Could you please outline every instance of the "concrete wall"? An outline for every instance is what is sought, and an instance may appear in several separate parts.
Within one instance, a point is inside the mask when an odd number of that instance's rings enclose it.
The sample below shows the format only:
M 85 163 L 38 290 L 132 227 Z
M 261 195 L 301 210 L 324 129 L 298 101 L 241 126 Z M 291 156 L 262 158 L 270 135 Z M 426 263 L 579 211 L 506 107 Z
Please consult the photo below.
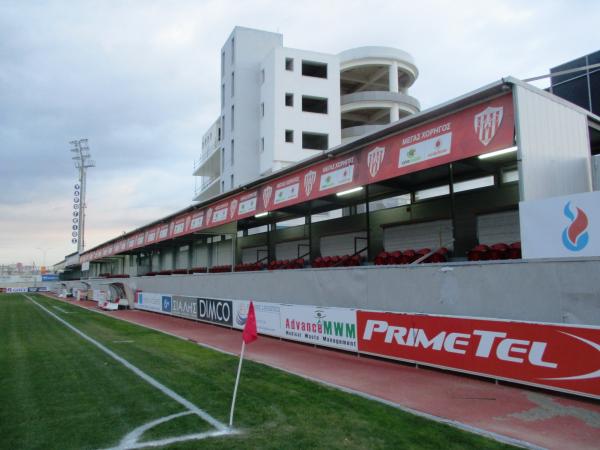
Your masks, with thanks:
M 556 323 L 600 325 L 600 283 L 597 276 L 600 271 L 600 258 L 580 259 L 504 261 L 498 262 L 435 264 L 412 266 L 368 266 L 353 268 L 314 269 L 143 277 L 111 280 L 87 280 L 93 286 L 100 286 L 112 282 L 122 282 L 130 287 L 129 294 L 139 289 L 149 292 L 234 299 L 250 299 L 259 301 L 358 308 L 392 311 L 481 317 Z

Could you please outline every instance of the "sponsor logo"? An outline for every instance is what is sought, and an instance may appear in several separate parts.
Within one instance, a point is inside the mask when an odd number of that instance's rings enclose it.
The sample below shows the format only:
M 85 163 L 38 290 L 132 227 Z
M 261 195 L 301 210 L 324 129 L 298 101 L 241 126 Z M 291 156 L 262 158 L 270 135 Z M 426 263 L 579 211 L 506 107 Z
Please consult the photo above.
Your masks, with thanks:
M 570 224 L 562 231 L 562 240 L 564 247 L 571 251 L 576 252 L 580 251 L 586 247 L 589 241 L 589 235 L 587 231 L 589 221 L 587 216 L 583 210 L 575 206 L 576 212 L 576 216 L 571 209 L 571 203 L 570 201 L 565 204 L 563 211 L 563 214 L 570 220 Z
M 181 222 L 174 225 L 173 234 L 179 234 L 183 232 L 185 228 L 185 222 Z
M 474 128 L 480 142 L 486 147 L 493 139 L 502 122 L 503 116 L 503 107 L 487 107 L 486 109 L 474 116 Z
M 244 303 L 243 303 L 239 305 L 237 313 L 235 319 L 236 324 L 241 327 L 245 326 L 245 324 L 247 320 L 248 308 L 248 304 Z
M 171 310 L 172 314 L 184 317 L 191 318 L 197 318 L 197 310 L 198 302 L 196 298 L 177 296 L 173 296 Z
M 304 187 L 306 196 L 310 196 L 313 187 L 316 180 L 316 172 L 313 170 L 311 170 L 305 174 L 304 179 Z
M 203 219 L 204 217 L 203 215 L 200 215 L 196 216 L 191 220 L 190 229 L 195 229 L 201 227 L 203 223 Z
M 271 186 L 267 186 L 263 191 L 262 195 L 263 197 L 263 205 L 266 209 L 268 206 L 271 198 L 272 192 L 272 188 Z
M 369 168 L 369 172 L 372 178 L 376 176 L 381 166 L 384 159 L 385 153 L 385 147 L 376 147 L 368 153 L 367 159 L 367 163 Z
M 238 205 L 238 201 L 237 199 L 233 199 L 230 206 L 230 219 L 234 219 L 233 218 L 237 210 Z
M 172 304 L 172 300 L 170 296 L 162 296 L 162 311 L 167 312 L 171 312 Z
M 285 318 L 285 326 L 284 335 L 288 337 L 308 341 L 320 342 L 334 346 L 352 347 L 356 347 L 356 324 L 348 322 L 331 320 L 327 320 L 327 315 L 325 311 L 321 309 L 316 309 L 313 314 L 314 320 L 308 321 Z
M 506 333 L 476 329 L 471 333 L 465 333 L 442 331 L 433 336 L 432 334 L 427 335 L 426 329 L 390 325 L 387 321 L 369 319 L 366 323 L 362 340 L 371 341 L 376 333 L 384 337 L 383 342 L 391 345 L 426 349 L 455 354 L 466 355 L 468 351 L 472 351 L 475 356 L 482 358 L 490 358 L 493 348 L 496 359 L 522 364 L 527 360 L 532 365 L 541 367 L 556 368 L 557 363 L 549 361 L 544 361 L 544 353 L 547 346 L 547 342 L 542 342 L 508 338 Z M 471 342 L 478 337 L 479 341 L 474 347 Z
M 220 324 L 232 326 L 232 312 L 233 310 L 231 301 L 199 298 L 198 301 L 198 319 Z

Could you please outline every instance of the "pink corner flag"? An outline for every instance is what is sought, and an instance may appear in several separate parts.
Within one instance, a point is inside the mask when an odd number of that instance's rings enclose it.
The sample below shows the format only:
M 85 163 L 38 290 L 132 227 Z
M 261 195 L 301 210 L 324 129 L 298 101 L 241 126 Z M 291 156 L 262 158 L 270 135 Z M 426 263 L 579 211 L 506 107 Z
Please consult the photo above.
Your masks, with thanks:
M 247 319 L 244 328 L 242 336 L 245 344 L 249 344 L 257 339 L 257 330 L 256 319 L 253 302 L 251 300 L 249 307 Z

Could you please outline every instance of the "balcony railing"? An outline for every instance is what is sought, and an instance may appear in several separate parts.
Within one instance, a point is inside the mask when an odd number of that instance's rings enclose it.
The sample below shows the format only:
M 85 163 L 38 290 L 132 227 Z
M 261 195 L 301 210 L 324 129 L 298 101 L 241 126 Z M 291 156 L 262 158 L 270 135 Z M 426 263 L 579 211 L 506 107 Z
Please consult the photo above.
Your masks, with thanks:
M 200 156 L 201 157 L 196 160 L 194 160 L 194 168 L 193 173 L 197 173 L 196 172 L 214 153 L 219 150 L 220 146 L 220 142 L 219 145 L 216 146 L 208 150 L 203 150 Z

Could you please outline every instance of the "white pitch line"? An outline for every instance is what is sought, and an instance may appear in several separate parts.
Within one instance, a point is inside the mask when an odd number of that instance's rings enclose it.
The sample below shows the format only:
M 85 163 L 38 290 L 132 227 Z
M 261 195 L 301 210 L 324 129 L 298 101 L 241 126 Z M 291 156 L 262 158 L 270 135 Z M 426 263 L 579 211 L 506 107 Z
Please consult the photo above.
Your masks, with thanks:
M 164 385 L 103 345 L 99 342 L 84 333 L 55 314 L 37 302 L 27 295 L 23 295 L 30 301 L 87 341 L 91 343 L 120 363 L 129 369 L 141 378 L 168 396 L 212 425 L 220 431 L 220 435 L 231 434 L 232 430 L 228 427 L 186 399 Z

